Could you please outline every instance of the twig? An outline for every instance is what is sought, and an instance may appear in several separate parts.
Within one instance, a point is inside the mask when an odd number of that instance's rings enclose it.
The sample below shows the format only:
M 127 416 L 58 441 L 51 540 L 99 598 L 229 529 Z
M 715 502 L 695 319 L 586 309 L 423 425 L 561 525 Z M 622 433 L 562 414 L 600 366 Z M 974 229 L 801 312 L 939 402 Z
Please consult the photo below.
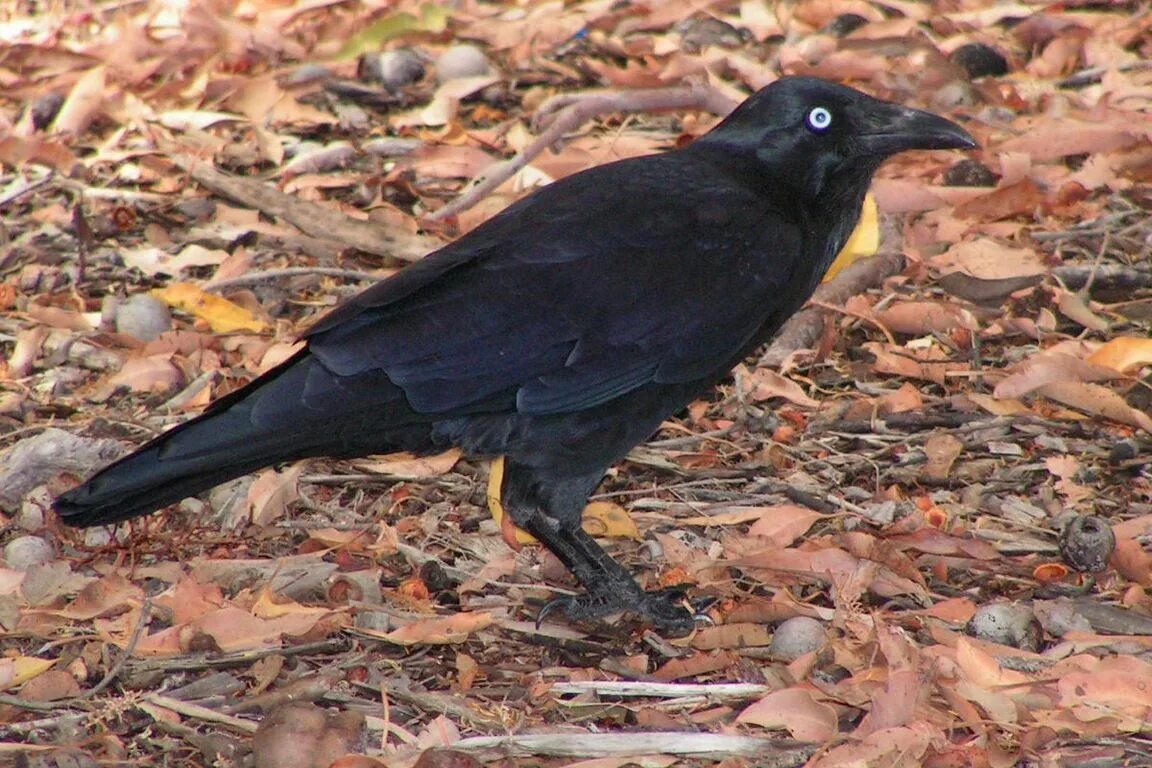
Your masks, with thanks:
M 378 275 L 366 272 L 339 268 L 317 267 L 291 267 L 255 272 L 224 279 L 211 281 L 202 286 L 205 291 L 221 291 L 241 286 L 269 282 L 290 277 L 315 275 L 360 281 L 379 281 L 388 275 Z
M 371 693 L 375 696 L 411 705 L 423 712 L 433 712 L 454 718 L 474 726 L 489 728 L 503 724 L 498 716 L 473 710 L 460 695 L 449 694 L 432 691 L 423 692 L 414 690 L 401 679 L 386 680 L 379 685 L 355 683 L 357 688 Z
M 1059 83 L 1059 88 L 1076 88 L 1100 82 L 1102 78 L 1112 67 L 1097 66 L 1081 70 L 1067 77 Z M 1129 72 L 1152 68 L 1152 62 L 1144 61 L 1138 61 L 1116 67 L 1119 72 Z
M 697 108 L 707 110 L 716 114 L 728 114 L 736 104 L 719 92 L 703 84 L 694 84 L 688 86 L 640 91 L 612 91 L 565 95 L 545 102 L 537 112 L 547 116 L 539 122 L 546 127 L 536 140 L 515 156 L 490 167 L 462 194 L 450 203 L 425 217 L 431 221 L 439 221 L 468 209 L 483 199 L 501 184 L 527 165 L 546 149 L 555 145 L 567 134 L 595 116 L 605 113 Z
M 83 207 L 80 202 L 76 202 L 73 207 L 72 214 L 72 223 L 77 242 L 77 261 L 76 283 L 80 284 L 84 282 L 87 269 L 88 257 L 95 242 L 95 239 L 84 214 Z
M 887 277 L 898 273 L 904 268 L 905 260 L 902 254 L 895 252 L 881 252 L 875 256 L 857 261 L 847 267 L 832 280 L 818 287 L 812 299 L 812 305 L 842 306 L 850 297 L 861 293 L 870 287 L 879 284 Z M 805 309 L 793 316 L 783 327 L 759 361 L 759 366 L 778 367 L 794 351 L 812 346 L 822 335 L 824 326 L 824 309 Z
M 1114 290 L 1121 289 L 1136 289 L 1152 287 L 1152 271 L 1129 265 L 1105 264 L 1099 266 L 1091 265 L 1075 265 L 1055 267 L 1051 273 L 1072 291 L 1080 290 L 1090 279 L 1098 288 L 1103 286 Z
M 209 370 L 202 373 L 186 386 L 177 394 L 164 403 L 162 410 L 170 412 L 178 411 L 214 380 L 220 373 L 215 370 Z
M 104 690 L 113 682 L 123 669 L 128 659 L 132 656 L 150 617 L 151 609 L 151 598 L 145 598 L 142 603 L 138 620 L 132 635 L 121 656 L 100 682 L 96 686 L 65 702 L 65 704 L 87 700 L 92 698 Z
M 206 722 L 211 722 L 225 725 L 246 733 L 254 733 L 258 727 L 258 723 L 221 713 L 205 707 L 158 694 L 150 694 L 137 706 L 140 707 L 148 703 Z
M 697 697 L 717 701 L 744 700 L 761 697 L 771 692 L 772 688 L 765 685 L 746 683 L 725 683 L 703 684 L 619 681 L 575 681 L 553 683 L 550 687 L 550 692 L 558 694 L 576 694 L 593 693 L 602 696 L 668 698 Z
M 108 687 L 122 671 L 127 660 L 132 654 L 142 635 L 150 614 L 151 600 L 147 597 L 142 604 L 140 617 L 122 656 L 113 666 L 99 683 L 91 689 L 71 698 L 47 702 L 30 701 L 19 697 L 0 695 L 0 703 L 32 711 L 58 711 L 66 707 L 85 702 L 98 694 Z M 60 713 L 58 717 L 62 717 L 67 713 Z
M 831 314 L 840 314 L 874 326 L 882 333 L 889 344 L 894 345 L 897 343 L 895 338 L 891 331 L 885 326 L 875 317 L 856 312 L 852 312 L 845 307 L 835 306 L 827 302 L 818 300 L 814 298 L 808 303 L 811 307 L 824 310 Z
M 412 261 L 420 259 L 437 245 L 432 239 L 418 235 L 412 235 L 366 220 L 354 219 L 337 209 L 298 198 L 283 192 L 266 182 L 224 174 L 202 161 L 192 157 L 173 156 L 172 160 L 200 184 L 217 194 L 288 222 L 310 236 L 336 242 L 370 253 Z
M 782 739 L 772 739 L 726 734 L 674 732 L 635 733 L 566 733 L 464 738 L 450 745 L 455 750 L 490 753 L 505 758 L 509 756 L 620 757 L 666 754 L 684 757 L 725 759 L 734 756 L 755 757 L 758 768 L 780 768 L 803 765 L 820 747 L 813 745 L 802 745 Z
M 0 705 L 7 705 L 31 711 L 50 712 L 59 710 L 61 706 L 60 702 L 55 701 L 51 702 L 40 702 L 24 699 L 17 696 L 0 695 Z
M 955 429 L 976 422 L 981 426 L 991 427 L 1000 421 L 1002 417 L 990 416 L 982 411 L 966 412 L 946 412 L 928 413 L 912 411 L 884 415 L 875 420 L 857 419 L 813 423 L 808 431 L 810 435 L 836 432 L 851 435 L 875 433 L 878 429 L 899 430 L 905 432 L 919 432 L 943 427 Z
M 271 656 L 287 656 L 316 653 L 339 652 L 346 650 L 349 644 L 346 640 L 338 638 L 293 646 L 265 648 L 234 653 L 223 656 L 209 656 L 162 659 L 144 659 L 132 663 L 131 670 L 140 673 L 158 671 L 170 673 L 177 671 L 191 671 L 242 666 L 247 666 L 258 660 Z
M 28 181 L 0 196 L 0 208 L 24 196 L 33 192 L 54 180 L 56 176 L 55 171 L 49 171 L 46 175 L 33 181 Z

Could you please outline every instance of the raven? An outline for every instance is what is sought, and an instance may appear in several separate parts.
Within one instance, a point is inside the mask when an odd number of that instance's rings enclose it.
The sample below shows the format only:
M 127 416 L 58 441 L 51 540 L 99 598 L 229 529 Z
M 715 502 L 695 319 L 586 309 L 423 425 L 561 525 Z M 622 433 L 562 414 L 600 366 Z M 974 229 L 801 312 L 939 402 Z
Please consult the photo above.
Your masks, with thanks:
M 581 510 L 609 467 L 657 430 L 662 421 L 716 384 L 805 303 L 851 233 L 874 172 L 888 157 L 907 150 L 976 147 L 967 131 L 939 116 L 873 98 L 851 88 L 808 77 L 785 77 L 752 95 L 711 131 L 682 149 L 598 166 L 542 187 L 452 243 L 338 306 L 303 335 L 305 346 L 293 357 L 60 496 L 54 507 L 68 525 L 106 525 L 154 511 L 223 482 L 273 464 L 319 456 L 352 457 L 403 450 L 426 454 L 456 445 L 472 455 L 505 457 L 501 502 L 513 521 L 556 555 L 587 591 L 548 604 L 579 620 L 629 611 L 669 634 L 689 631 L 694 619 L 675 590 L 647 592 L 581 528 Z

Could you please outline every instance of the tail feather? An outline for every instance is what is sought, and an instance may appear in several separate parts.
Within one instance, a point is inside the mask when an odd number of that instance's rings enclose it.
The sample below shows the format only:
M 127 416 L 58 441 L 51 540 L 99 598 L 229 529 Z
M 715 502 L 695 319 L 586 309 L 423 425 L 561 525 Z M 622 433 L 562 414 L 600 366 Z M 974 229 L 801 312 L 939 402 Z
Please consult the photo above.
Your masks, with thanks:
M 83 484 L 59 496 L 53 504 L 57 512 L 69 525 L 85 527 L 115 523 L 152 512 L 225 482 L 273 464 L 317 455 L 299 442 L 288 444 L 264 436 L 227 434 L 218 422 L 221 417 L 213 414 L 170 438 L 165 434 L 133 453 L 103 469 Z M 197 441 L 192 457 L 184 456 L 184 443 L 187 438 Z M 205 438 L 218 440 L 218 450 L 211 450 L 204 442 Z
M 220 484 L 273 464 L 320 456 L 350 456 L 394 450 L 426 450 L 432 447 L 428 423 L 411 411 L 395 386 L 380 377 L 338 380 L 304 350 L 271 372 L 210 406 L 202 415 L 171 430 L 98 472 L 84 483 L 58 497 L 53 506 L 67 524 L 83 527 L 111 524 L 149 513 Z M 366 400 L 348 396 L 350 388 L 360 394 L 370 390 L 372 397 Z M 332 410 L 332 399 L 339 399 L 347 408 Z M 353 412 L 348 406 L 359 402 L 372 404 Z

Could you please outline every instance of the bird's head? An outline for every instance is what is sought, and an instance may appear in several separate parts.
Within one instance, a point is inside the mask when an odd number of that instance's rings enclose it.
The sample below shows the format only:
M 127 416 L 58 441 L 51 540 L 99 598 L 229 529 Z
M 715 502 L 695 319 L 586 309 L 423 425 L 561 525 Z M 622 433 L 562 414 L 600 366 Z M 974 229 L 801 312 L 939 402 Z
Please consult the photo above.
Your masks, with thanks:
M 770 183 L 783 185 L 809 202 L 831 203 L 842 197 L 862 198 L 874 172 L 887 158 L 904 151 L 918 149 L 964 149 L 978 146 L 969 133 L 956 124 L 936 115 L 874 98 L 854 89 L 811 77 L 786 77 L 772 83 L 749 98 L 715 128 L 695 143 L 703 147 L 716 146 L 736 155 Z

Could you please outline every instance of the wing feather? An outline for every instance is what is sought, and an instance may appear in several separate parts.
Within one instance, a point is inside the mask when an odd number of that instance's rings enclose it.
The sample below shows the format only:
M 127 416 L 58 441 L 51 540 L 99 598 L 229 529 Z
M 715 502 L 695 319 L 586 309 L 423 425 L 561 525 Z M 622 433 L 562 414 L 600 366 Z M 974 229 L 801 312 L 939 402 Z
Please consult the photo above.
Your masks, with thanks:
M 778 215 L 755 190 L 734 182 L 731 174 L 684 151 L 608 165 L 551 186 L 512 207 L 464 237 L 336 310 L 307 335 L 311 351 L 326 368 L 341 376 L 384 374 L 403 391 L 414 410 L 433 416 L 514 408 L 524 414 L 545 415 L 584 410 L 649 384 L 691 381 L 719 376 L 771 321 L 770 312 L 785 309 L 782 299 L 805 243 L 800 228 Z M 640 190 L 651 190 L 656 180 L 683 179 L 682 193 L 661 199 L 656 209 Z

